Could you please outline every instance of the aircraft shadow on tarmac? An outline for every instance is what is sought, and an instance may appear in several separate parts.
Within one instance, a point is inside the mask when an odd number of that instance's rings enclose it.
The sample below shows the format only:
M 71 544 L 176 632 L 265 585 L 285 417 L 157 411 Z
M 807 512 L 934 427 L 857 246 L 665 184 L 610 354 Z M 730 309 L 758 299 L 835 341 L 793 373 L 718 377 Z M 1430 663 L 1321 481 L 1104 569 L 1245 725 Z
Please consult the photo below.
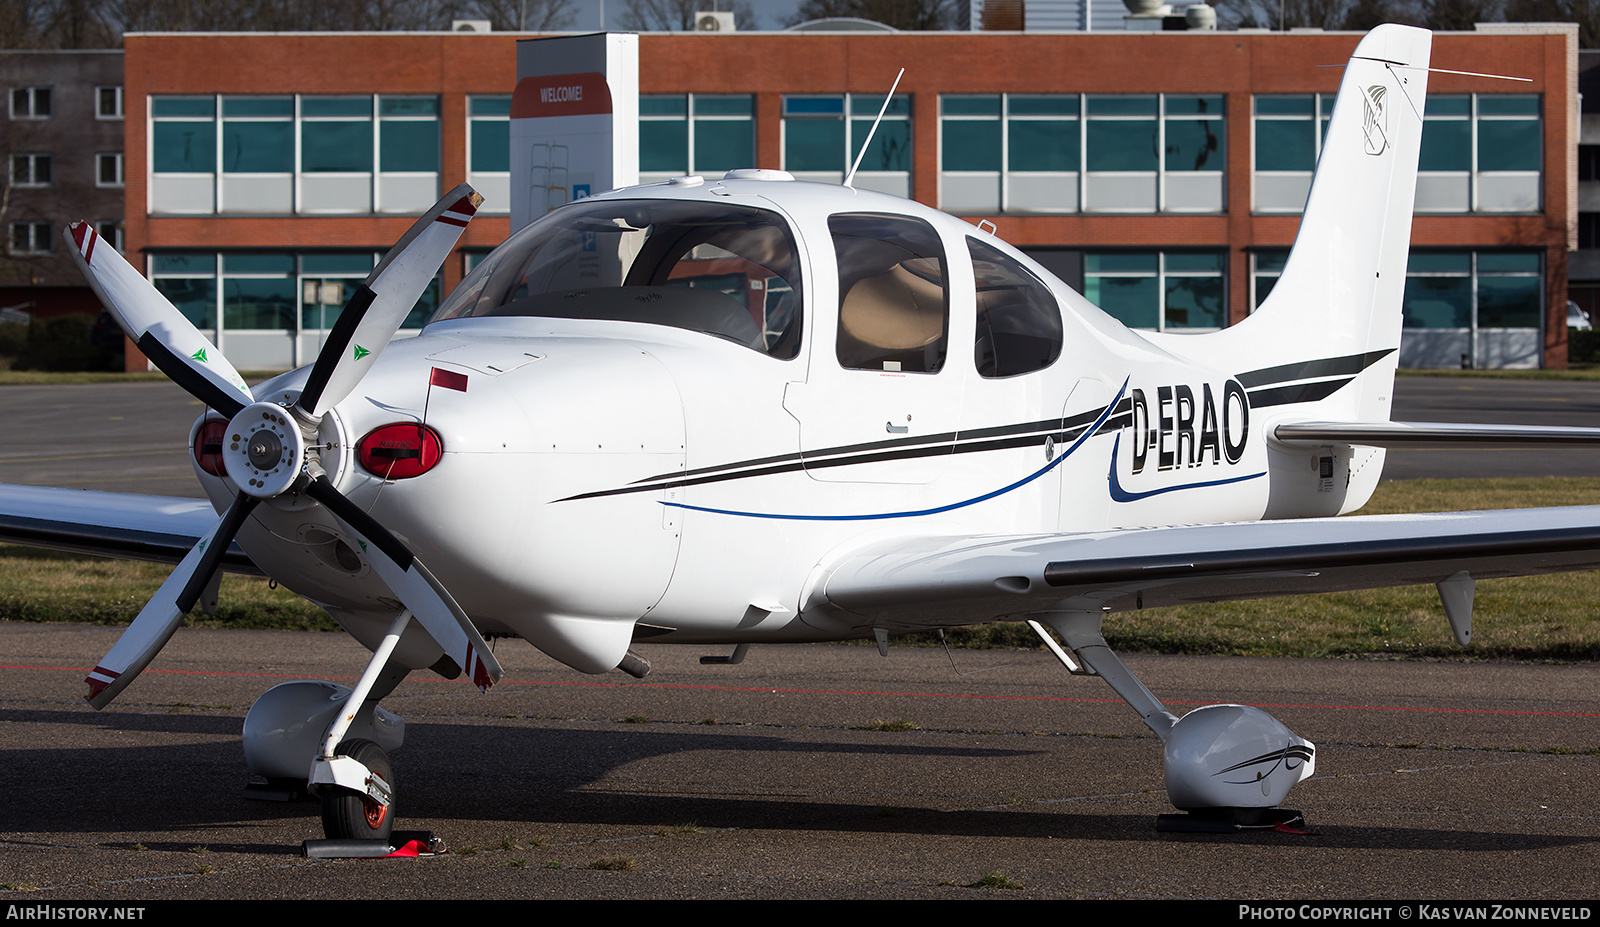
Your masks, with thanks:
M 1307 838 L 1268 833 L 1225 835 L 1159 835 L 1153 828 L 1155 810 L 1168 811 L 1155 795 L 1099 795 L 1092 804 L 1137 803 L 1133 813 L 1080 813 L 1087 802 L 1005 799 L 977 808 L 970 790 L 952 799 L 970 807 L 941 811 L 937 787 L 905 772 L 900 763 L 917 756 L 958 761 L 1058 754 L 1063 750 L 1015 750 L 854 742 L 838 737 L 800 742 L 776 735 L 715 731 L 604 731 L 551 727 L 521 728 L 429 723 L 415 725 L 395 759 L 404 823 L 445 828 L 451 820 L 497 823 L 513 828 L 564 823 L 654 828 L 693 820 L 698 827 L 938 836 L 1046 837 L 1140 843 L 1171 841 L 1230 844 L 1276 844 L 1311 839 L 1319 848 L 1428 849 L 1500 853 L 1597 843 L 1596 837 L 1405 827 L 1339 826 L 1310 813 L 1317 836 Z M 92 724 L 114 735 L 146 732 L 228 739 L 131 747 L 17 747 L 5 750 L 0 766 L 0 790 L 15 799 L 7 810 L 6 830 L 17 833 L 125 832 L 152 849 L 187 849 L 194 844 L 172 835 L 203 831 L 212 850 L 272 854 L 299 852 L 298 843 L 262 844 L 259 825 L 304 822 L 304 838 L 321 836 L 314 803 L 248 801 L 242 797 L 244 770 L 236 717 L 192 714 L 88 714 L 0 710 L 0 724 Z M 868 782 L 837 778 L 807 786 L 775 784 L 761 770 L 804 762 L 807 754 L 847 756 L 875 771 Z M 635 782 L 615 775 L 626 766 L 693 752 L 705 752 L 722 770 L 690 783 L 663 785 L 670 775 L 646 769 Z M 1016 792 L 1059 792 L 1060 784 L 1018 782 Z M 216 831 L 237 828 L 241 841 L 217 841 Z M 1072 776 L 1070 758 L 1057 756 L 1051 766 Z

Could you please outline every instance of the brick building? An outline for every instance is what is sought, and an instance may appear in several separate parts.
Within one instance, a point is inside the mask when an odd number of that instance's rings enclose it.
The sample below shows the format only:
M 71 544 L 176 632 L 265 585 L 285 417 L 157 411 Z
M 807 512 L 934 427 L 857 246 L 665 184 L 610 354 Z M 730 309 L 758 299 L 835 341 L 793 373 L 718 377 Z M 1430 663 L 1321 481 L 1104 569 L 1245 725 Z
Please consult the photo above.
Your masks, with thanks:
M 784 168 L 803 179 L 840 180 L 900 67 L 907 71 L 856 181 L 997 225 L 999 232 L 1126 322 L 1145 328 L 1205 330 L 1241 320 L 1270 288 L 1292 240 L 1341 68 L 1360 37 L 1350 32 L 975 33 L 651 33 L 640 37 L 640 163 L 642 180 L 752 166 Z M 509 231 L 508 101 L 515 82 L 515 36 L 500 34 L 130 34 L 126 40 L 127 253 L 243 368 L 308 362 L 351 286 L 442 190 L 468 179 L 490 198 L 413 322 Z M 1431 74 L 1406 310 L 1403 363 L 1414 366 L 1565 366 L 1566 259 L 1576 244 L 1576 28 L 1554 24 L 1492 26 L 1434 37 L 1434 68 L 1529 77 L 1525 84 L 1447 72 Z
M 0 52 L 0 77 L 9 94 L 6 118 L 0 125 L 0 145 L 8 172 L 4 195 L 0 197 L 0 220 L 6 236 L 4 253 L 0 253 L 0 307 L 40 317 L 77 313 L 98 314 L 102 308 L 59 240 L 67 222 L 87 217 L 104 229 L 110 241 L 120 243 L 124 193 L 122 56 L 121 50 L 13 51 Z

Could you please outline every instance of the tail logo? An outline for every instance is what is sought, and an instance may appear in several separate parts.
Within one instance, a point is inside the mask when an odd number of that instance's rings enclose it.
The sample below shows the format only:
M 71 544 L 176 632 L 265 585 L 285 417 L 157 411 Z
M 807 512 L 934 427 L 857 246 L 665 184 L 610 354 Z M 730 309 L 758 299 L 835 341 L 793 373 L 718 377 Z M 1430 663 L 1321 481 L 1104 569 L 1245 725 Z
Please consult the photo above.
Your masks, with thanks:
M 1372 85 L 1363 90 L 1364 111 L 1364 149 L 1366 154 L 1374 156 L 1382 155 L 1389 145 L 1387 134 L 1388 124 L 1385 101 L 1387 88 L 1382 85 Z

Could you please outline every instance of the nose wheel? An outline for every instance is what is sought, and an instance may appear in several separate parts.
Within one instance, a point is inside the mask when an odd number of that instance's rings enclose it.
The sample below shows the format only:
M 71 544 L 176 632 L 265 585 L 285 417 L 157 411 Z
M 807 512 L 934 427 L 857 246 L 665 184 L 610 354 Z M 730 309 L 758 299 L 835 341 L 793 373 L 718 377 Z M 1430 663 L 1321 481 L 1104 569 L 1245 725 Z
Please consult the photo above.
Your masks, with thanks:
M 386 753 L 375 743 L 361 739 L 353 739 L 338 745 L 337 756 L 350 758 L 365 767 L 370 776 L 369 787 L 364 793 L 342 788 L 325 788 L 321 790 L 322 819 L 325 836 L 330 840 L 352 840 L 388 842 L 392 832 L 395 808 L 394 776 Z

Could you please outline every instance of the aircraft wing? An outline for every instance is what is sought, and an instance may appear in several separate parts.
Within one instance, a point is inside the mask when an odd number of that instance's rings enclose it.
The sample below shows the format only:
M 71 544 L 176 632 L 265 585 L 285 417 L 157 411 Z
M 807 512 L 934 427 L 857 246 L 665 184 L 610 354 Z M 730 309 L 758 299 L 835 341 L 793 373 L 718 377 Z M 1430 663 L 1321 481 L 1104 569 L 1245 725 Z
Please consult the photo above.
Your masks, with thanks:
M 207 500 L 6 484 L 0 484 L 0 542 L 86 553 L 108 557 L 178 563 L 215 524 L 218 515 Z M 264 575 L 235 543 L 224 556 L 221 568 L 234 573 Z
M 1427 514 L 1367 516 L 1128 529 L 1072 535 L 934 537 L 882 542 L 844 556 L 820 575 L 805 606 L 826 620 L 889 630 L 910 630 L 967 624 L 1043 611 L 1120 611 L 1173 605 L 1441 582 L 1464 572 L 1474 579 L 1600 569 L 1600 505 Z

